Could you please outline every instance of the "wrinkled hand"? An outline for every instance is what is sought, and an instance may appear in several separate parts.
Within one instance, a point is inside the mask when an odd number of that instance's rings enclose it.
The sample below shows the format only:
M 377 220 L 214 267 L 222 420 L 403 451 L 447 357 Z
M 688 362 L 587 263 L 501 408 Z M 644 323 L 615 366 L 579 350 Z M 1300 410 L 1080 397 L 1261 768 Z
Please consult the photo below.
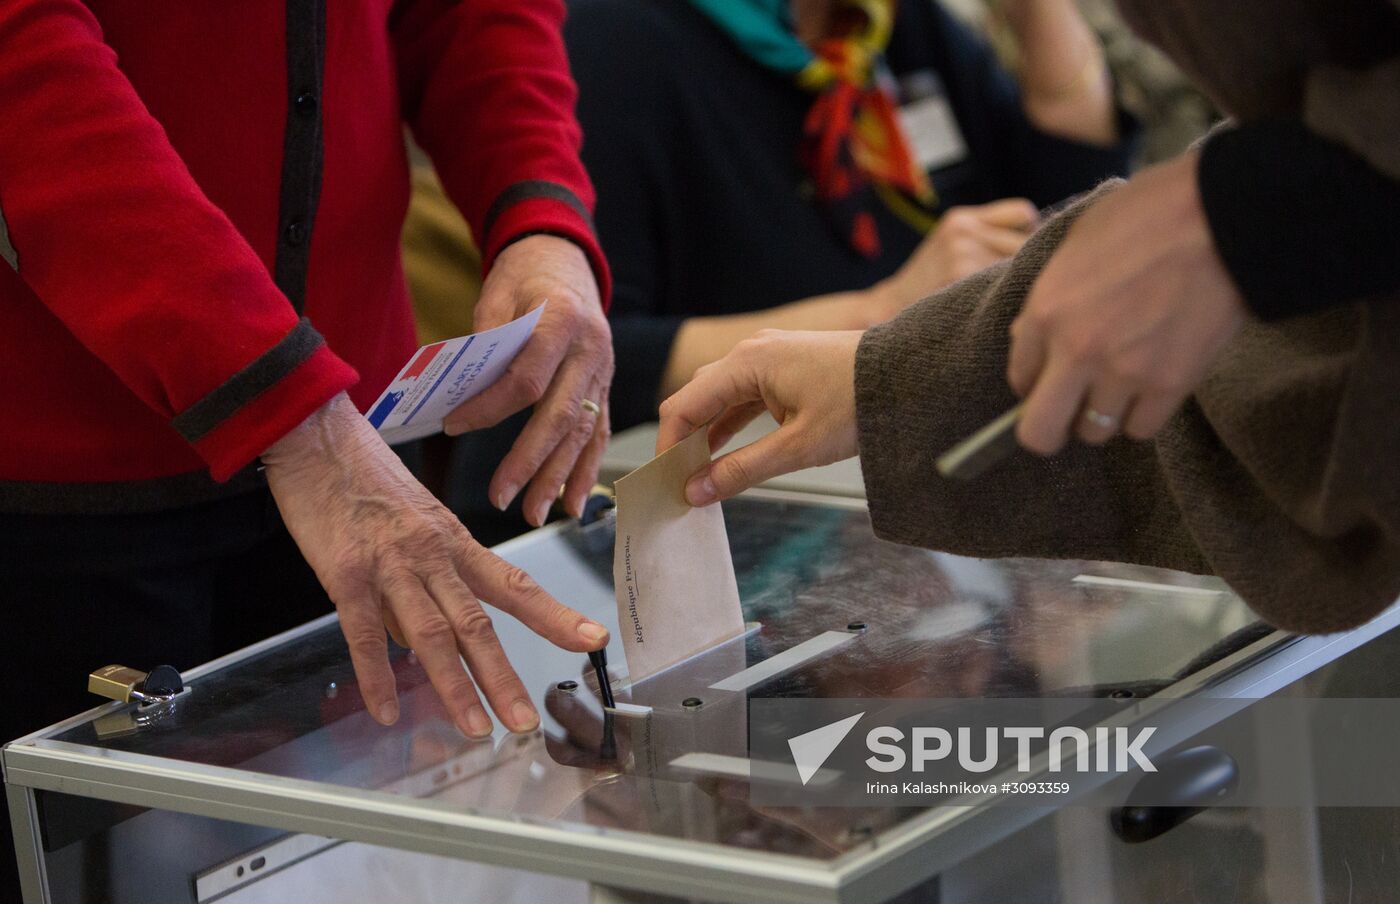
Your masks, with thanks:
M 893 317 L 906 307 L 949 285 L 1015 254 L 1021 247 L 1039 221 L 1039 212 L 1029 200 L 1017 198 L 1008 198 L 982 205 L 954 207 L 943 214 L 934 230 L 927 235 L 909 258 L 895 274 L 874 288 L 879 303 L 874 307 L 876 317 L 870 325 Z
M 1049 455 L 1063 446 L 1072 432 L 1088 443 L 1103 443 L 1120 430 L 1139 440 L 1153 436 L 1203 379 L 1209 367 L 1246 321 L 1246 307 L 1217 255 L 1200 202 L 1196 182 L 1196 153 L 1189 153 L 1173 161 L 1141 172 L 1122 188 L 1096 203 L 1072 226 L 1066 240 L 1037 279 L 1019 316 L 1012 324 L 1008 379 L 1013 389 L 1027 400 L 1017 429 L 1020 444 L 1035 452 Z
M 506 563 L 474 541 L 463 525 L 419 484 L 343 394 L 267 450 L 262 457 L 268 482 L 288 529 L 337 608 L 362 695 L 369 712 L 382 724 L 393 724 L 398 715 L 395 681 L 388 659 L 386 628 L 402 646 L 412 647 L 455 724 L 469 737 L 489 736 L 493 726 L 478 697 L 477 686 L 505 726 L 514 731 L 532 731 L 540 721 L 526 691 L 506 657 L 478 595 L 564 649 L 582 652 L 605 645 L 607 630 L 556 601 L 522 571 Z
M 781 427 L 755 442 L 722 456 L 687 482 L 686 497 L 692 505 L 701 506 L 726 498 L 781 474 L 834 462 L 857 455 L 854 387 L 856 350 L 862 335 L 861 331 L 821 331 L 809 332 L 765 330 L 739 344 L 723 359 L 699 369 L 690 383 L 662 403 L 656 449 L 658 454 L 708 423 L 710 450 L 718 449 L 766 409 Z
M 522 509 L 528 522 L 541 526 L 562 485 L 565 510 L 577 518 L 595 481 L 609 436 L 608 395 L 614 368 L 611 337 L 594 275 L 582 250 L 570 241 L 549 235 L 534 235 L 512 243 L 498 255 L 485 282 L 475 310 L 475 330 L 480 331 L 502 325 L 549 301 L 530 339 L 497 383 L 455 409 L 444 421 L 445 432 L 452 435 L 492 426 L 533 404 L 532 416 L 493 476 L 487 493 L 494 504 L 503 511 L 528 483 Z M 586 399 L 600 406 L 597 414 L 580 404 Z

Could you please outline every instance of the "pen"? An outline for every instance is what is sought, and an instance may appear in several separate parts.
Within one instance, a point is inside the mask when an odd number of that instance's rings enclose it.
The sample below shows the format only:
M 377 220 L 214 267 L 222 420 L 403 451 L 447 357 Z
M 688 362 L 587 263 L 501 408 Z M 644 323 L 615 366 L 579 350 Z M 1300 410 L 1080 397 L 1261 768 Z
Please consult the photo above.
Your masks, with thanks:
M 600 758 L 606 760 L 617 760 L 617 749 L 615 733 L 614 713 L 606 709 L 603 714 L 604 719 L 603 730 L 599 751 Z
M 598 680 L 600 693 L 604 707 L 610 709 L 615 708 L 615 702 L 607 669 L 607 663 L 606 648 L 588 653 L 589 659 L 593 666 Z
M 943 477 L 970 481 L 1011 454 L 1017 447 L 1015 432 L 1024 404 L 1018 404 L 956 445 L 941 456 L 936 463 L 937 469 Z

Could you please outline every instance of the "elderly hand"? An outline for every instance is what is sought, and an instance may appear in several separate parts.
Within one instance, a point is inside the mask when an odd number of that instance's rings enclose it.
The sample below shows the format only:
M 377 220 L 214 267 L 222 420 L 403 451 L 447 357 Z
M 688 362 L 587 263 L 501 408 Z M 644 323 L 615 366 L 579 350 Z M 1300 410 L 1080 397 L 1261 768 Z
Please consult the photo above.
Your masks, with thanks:
M 708 423 L 710 449 L 720 448 L 766 408 L 781 427 L 753 443 L 718 458 L 687 482 L 686 497 L 692 505 L 700 506 L 724 499 L 780 474 L 831 463 L 857 454 L 854 384 L 856 350 L 862 334 L 859 330 L 804 332 L 765 330 L 739 344 L 725 358 L 699 369 L 691 382 L 661 404 L 657 449 L 658 454 Z
M 873 308 L 869 326 L 891 318 L 910 305 L 949 285 L 1015 254 L 1021 247 L 1039 221 L 1039 212 L 1028 199 L 1008 198 L 981 205 L 952 207 L 942 215 L 937 224 L 895 274 L 877 285 L 873 291 L 878 303 Z
M 1073 432 L 1088 443 L 1102 443 L 1121 430 L 1137 440 L 1153 436 L 1203 379 L 1210 365 L 1247 320 L 1246 307 L 1217 255 L 1200 202 L 1196 182 L 1197 154 L 1189 153 L 1172 162 L 1145 170 L 1084 213 L 1034 284 L 1020 315 L 1012 324 L 1008 378 L 1013 389 L 1026 399 L 1017 434 L 1023 447 L 1047 455 L 1061 448 Z
M 262 455 L 269 485 L 290 533 L 337 607 L 362 696 L 371 715 L 385 725 L 398 718 L 395 680 L 388 661 L 386 628 L 401 645 L 412 647 L 457 727 L 472 738 L 490 735 L 492 724 L 477 695 L 478 686 L 505 727 L 518 732 L 536 729 L 540 720 L 522 683 L 508 661 L 478 595 L 564 649 L 581 652 L 602 648 L 608 637 L 606 629 L 556 601 L 528 577 L 475 542 L 460 521 L 416 481 L 345 396 L 341 394 Z
M 566 239 L 536 234 L 512 243 L 498 255 L 485 281 L 475 312 L 475 328 L 479 331 L 499 326 L 549 302 L 529 341 L 496 384 L 459 406 L 443 422 L 450 436 L 491 426 L 532 404 L 535 411 L 493 477 L 488 492 L 493 504 L 504 510 L 528 483 L 522 509 L 528 522 L 541 526 L 562 486 L 565 510 L 578 517 L 596 477 L 609 434 L 607 399 L 614 368 L 611 337 L 594 275 L 582 250 Z

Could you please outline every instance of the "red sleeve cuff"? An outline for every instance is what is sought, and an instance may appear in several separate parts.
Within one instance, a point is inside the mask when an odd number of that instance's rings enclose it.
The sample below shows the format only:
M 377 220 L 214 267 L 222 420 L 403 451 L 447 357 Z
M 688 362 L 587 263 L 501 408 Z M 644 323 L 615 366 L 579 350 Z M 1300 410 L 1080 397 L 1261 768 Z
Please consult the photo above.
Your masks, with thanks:
M 570 240 L 580 247 L 588 258 L 598 284 L 600 299 L 606 312 L 611 296 L 611 275 L 586 207 L 567 189 L 554 183 L 520 183 L 503 193 L 487 215 L 482 246 L 484 270 L 488 271 L 500 251 L 513 242 L 532 234 L 550 234 Z
M 358 380 L 357 372 L 322 343 L 303 361 L 279 380 L 240 406 L 192 444 L 208 464 L 212 479 L 221 482 L 226 481 L 254 460 L 273 444 L 339 393 L 354 385 Z

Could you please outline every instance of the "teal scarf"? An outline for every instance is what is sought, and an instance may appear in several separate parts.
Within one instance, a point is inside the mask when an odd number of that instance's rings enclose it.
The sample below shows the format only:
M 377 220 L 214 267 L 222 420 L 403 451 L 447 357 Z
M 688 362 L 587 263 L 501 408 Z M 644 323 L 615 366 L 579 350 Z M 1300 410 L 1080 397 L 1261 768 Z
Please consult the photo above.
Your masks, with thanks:
M 735 41 L 749 56 L 770 69 L 795 75 L 807 67 L 814 58 L 814 53 L 795 36 L 791 21 L 787 0 L 689 0 L 693 6 L 713 21 Z
M 832 32 L 808 46 L 796 36 L 787 0 L 689 0 L 693 7 L 727 34 L 745 55 L 814 94 L 814 100 L 804 122 L 800 157 L 835 228 L 854 251 L 869 258 L 879 255 L 882 243 L 872 209 L 880 203 L 913 228 L 924 233 L 933 226 L 936 197 L 926 173 L 917 164 L 894 105 L 875 77 L 876 64 L 886 48 L 892 29 L 897 0 L 845 0 L 841 7 L 844 17 L 832 23 Z

